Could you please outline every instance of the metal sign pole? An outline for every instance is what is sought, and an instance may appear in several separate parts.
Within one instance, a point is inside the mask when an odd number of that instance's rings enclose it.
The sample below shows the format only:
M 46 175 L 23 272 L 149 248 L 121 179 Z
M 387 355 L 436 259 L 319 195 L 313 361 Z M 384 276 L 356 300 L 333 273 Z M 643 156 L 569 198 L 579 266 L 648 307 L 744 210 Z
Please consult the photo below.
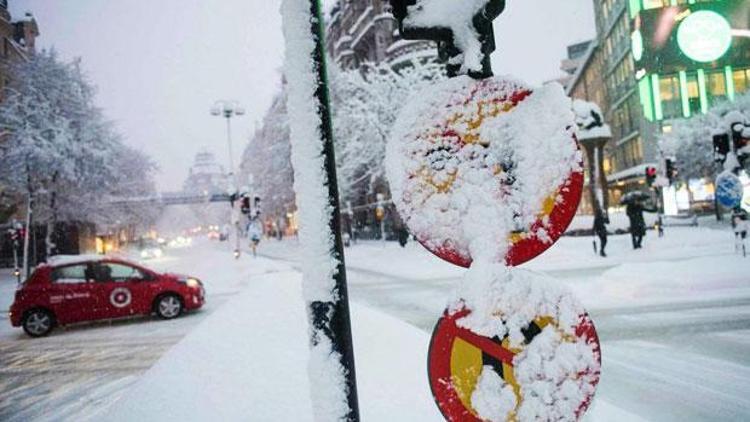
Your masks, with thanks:
M 346 272 L 340 223 L 340 210 L 333 141 L 333 137 L 325 61 L 323 30 L 323 22 L 319 0 L 310 0 L 312 21 L 310 30 L 316 44 L 312 54 L 313 68 L 318 82 L 315 93 L 319 105 L 318 110 L 321 138 L 323 143 L 324 167 L 328 183 L 328 202 L 332 210 L 329 221 L 329 228 L 334 237 L 334 244 L 330 253 L 337 263 L 337 269 L 334 275 L 336 298 L 330 302 L 312 302 L 310 305 L 312 324 L 316 331 L 322 333 L 331 340 L 333 350 L 340 355 L 340 362 L 346 373 L 345 379 L 349 412 L 346 421 L 355 422 L 360 420 L 359 414 L 354 359 L 354 355 L 348 299 Z

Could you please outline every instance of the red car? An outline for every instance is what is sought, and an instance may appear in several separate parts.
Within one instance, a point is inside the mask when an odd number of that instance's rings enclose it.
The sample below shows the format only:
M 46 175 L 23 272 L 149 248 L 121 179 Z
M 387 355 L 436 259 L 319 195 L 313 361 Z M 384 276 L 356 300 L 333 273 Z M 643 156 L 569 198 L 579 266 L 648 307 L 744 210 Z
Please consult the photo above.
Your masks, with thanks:
M 66 325 L 80 322 L 155 314 L 164 319 L 177 318 L 183 311 L 199 309 L 205 303 L 205 292 L 202 283 L 198 279 L 174 274 L 162 274 L 124 260 L 99 256 L 54 258 L 51 263 L 38 266 L 28 279 L 16 292 L 14 301 L 10 308 L 10 320 L 14 327 L 22 326 L 25 332 L 32 337 L 46 336 L 56 325 Z

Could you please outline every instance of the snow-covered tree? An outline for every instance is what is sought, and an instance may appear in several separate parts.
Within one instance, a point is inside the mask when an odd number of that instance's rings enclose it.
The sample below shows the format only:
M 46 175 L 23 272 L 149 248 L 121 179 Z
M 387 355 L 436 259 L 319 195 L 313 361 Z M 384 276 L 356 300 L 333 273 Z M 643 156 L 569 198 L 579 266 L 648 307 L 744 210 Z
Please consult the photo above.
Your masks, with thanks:
M 330 68 L 330 86 L 339 188 L 342 194 L 342 200 L 357 200 L 361 195 L 372 193 L 375 187 L 387 188 L 384 173 L 385 146 L 389 138 L 391 129 L 403 105 L 409 96 L 437 80 L 445 78 L 443 67 L 435 62 L 414 61 L 411 65 L 395 70 L 386 64 L 345 71 L 334 68 Z M 241 167 L 243 175 L 251 175 L 255 193 L 262 197 L 265 215 L 281 216 L 291 209 L 295 199 L 292 188 L 293 174 L 290 158 L 289 124 L 286 106 L 286 86 L 283 82 L 281 91 L 274 99 L 261 124 L 252 137 L 243 154 Z
M 281 90 L 274 98 L 270 107 L 263 118 L 261 126 L 257 128 L 250 140 L 243 153 L 241 167 L 241 172 L 245 180 L 252 178 L 252 194 L 260 196 L 262 200 L 264 214 L 272 218 L 282 217 L 294 208 L 295 199 L 293 189 L 293 172 L 290 159 L 291 150 L 289 124 L 286 105 L 286 84 L 282 82 Z
M 445 78 L 443 66 L 431 61 L 424 62 L 415 60 L 408 66 L 395 70 L 386 63 L 347 71 L 335 70 L 331 72 L 331 92 L 339 184 L 343 199 L 351 199 L 366 192 L 370 192 L 377 185 L 387 186 L 384 177 L 384 167 L 385 147 L 396 119 L 403 105 L 409 97 L 437 80 Z
M 666 156 L 675 157 L 679 168 L 679 177 L 684 180 L 699 178 L 708 178 L 712 179 L 723 169 L 714 162 L 713 151 L 713 134 L 718 133 L 726 133 L 729 129 L 726 125 L 724 117 L 730 113 L 737 112 L 742 113 L 750 122 L 750 91 L 736 97 L 735 101 L 724 101 L 709 109 L 708 113 L 675 121 L 670 132 L 661 136 L 659 142 L 660 151 Z
M 0 184 L 4 190 L 34 198 L 34 215 L 37 223 L 46 223 L 48 227 L 48 253 L 53 252 L 53 229 L 60 221 L 76 221 L 99 222 L 108 214 L 103 208 L 107 196 L 122 191 L 128 186 L 139 184 L 141 190 L 148 189 L 154 169 L 151 161 L 123 144 L 113 126 L 94 104 L 95 89 L 87 80 L 81 70 L 79 60 L 67 63 L 60 60 L 54 51 L 42 51 L 10 67 L 11 81 L 5 88 L 3 105 L 0 109 L 0 132 L 4 133 L 0 153 L 3 164 L 0 168 Z M 126 171 L 133 163 L 134 154 L 141 165 L 131 172 Z

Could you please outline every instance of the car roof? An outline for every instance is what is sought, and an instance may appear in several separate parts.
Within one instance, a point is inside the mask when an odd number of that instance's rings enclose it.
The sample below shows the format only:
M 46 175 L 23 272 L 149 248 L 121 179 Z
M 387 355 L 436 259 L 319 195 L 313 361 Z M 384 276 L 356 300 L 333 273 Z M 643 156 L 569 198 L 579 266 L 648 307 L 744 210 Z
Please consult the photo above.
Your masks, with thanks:
M 137 265 L 117 256 L 90 254 L 85 254 L 83 255 L 57 255 L 49 257 L 44 265 L 55 267 L 95 262 L 109 262 L 122 263 L 130 265 Z

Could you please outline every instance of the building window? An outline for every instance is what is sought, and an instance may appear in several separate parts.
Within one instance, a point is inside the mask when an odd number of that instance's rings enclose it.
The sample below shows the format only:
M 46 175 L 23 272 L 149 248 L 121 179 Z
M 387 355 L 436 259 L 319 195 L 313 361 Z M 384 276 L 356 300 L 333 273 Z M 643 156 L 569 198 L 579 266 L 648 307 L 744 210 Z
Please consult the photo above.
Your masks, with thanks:
M 700 92 L 698 82 L 697 74 L 692 72 L 687 74 L 687 84 L 689 109 L 691 114 L 697 114 L 701 113 L 700 96 Z
M 673 76 L 671 77 L 663 77 L 659 79 L 660 87 L 660 91 L 663 114 L 666 119 L 682 117 L 682 110 L 679 81 L 678 77 Z
M 748 86 L 750 83 L 749 78 L 750 80 L 750 70 L 735 70 L 733 73 L 733 80 L 735 92 L 740 93 L 744 92 L 748 90 Z
M 724 72 L 717 72 L 715 73 L 711 73 L 707 75 L 707 80 L 710 102 L 712 105 L 727 99 L 726 79 Z

